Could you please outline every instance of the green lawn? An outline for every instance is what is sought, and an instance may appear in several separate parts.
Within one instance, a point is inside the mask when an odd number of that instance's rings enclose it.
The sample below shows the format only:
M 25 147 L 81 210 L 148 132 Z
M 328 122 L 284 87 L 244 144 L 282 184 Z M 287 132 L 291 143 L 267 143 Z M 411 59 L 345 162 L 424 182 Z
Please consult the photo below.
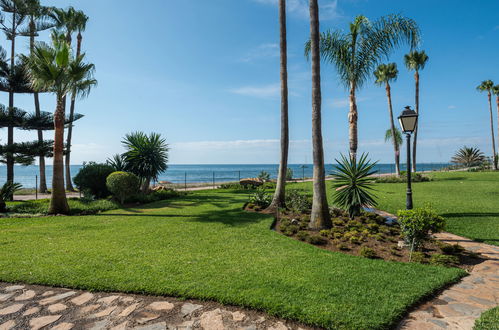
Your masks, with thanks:
M 221 191 L 198 192 L 169 201 L 159 202 L 140 209 L 113 210 L 100 215 L 72 217 L 55 217 L 20 219 L 0 219 L 0 280 L 62 286 L 82 289 L 133 292 L 216 300 L 220 302 L 262 309 L 271 314 L 329 328 L 362 329 L 386 328 L 398 320 L 410 306 L 426 295 L 463 275 L 461 270 L 416 264 L 407 264 L 374 260 L 326 251 L 289 238 L 269 230 L 273 219 L 269 216 L 243 212 L 240 207 L 247 199 L 247 192 Z

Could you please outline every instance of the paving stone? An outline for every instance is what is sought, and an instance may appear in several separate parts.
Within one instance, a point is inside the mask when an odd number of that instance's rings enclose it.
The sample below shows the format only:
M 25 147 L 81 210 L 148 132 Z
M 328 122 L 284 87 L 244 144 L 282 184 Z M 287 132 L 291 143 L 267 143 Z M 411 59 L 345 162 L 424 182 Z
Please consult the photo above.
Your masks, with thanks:
M 137 315 L 136 322 L 140 324 L 143 324 L 153 320 L 159 318 L 160 315 L 153 313 L 142 311 Z
M 50 296 L 48 295 L 53 295 L 54 293 L 54 291 L 47 291 L 43 293 L 42 296 L 43 297 Z
M 203 329 L 218 330 L 225 330 L 223 322 L 222 314 L 220 309 L 214 309 L 216 310 L 209 311 L 202 314 L 200 318 L 200 324 Z
M 0 294 L 0 301 L 6 301 L 10 298 L 16 294 L 14 293 L 7 293 L 5 294 Z
M 485 282 L 483 278 L 484 277 L 476 277 L 472 279 L 471 278 L 471 282 L 474 284 L 485 284 Z
M 281 322 L 278 322 L 272 326 L 267 329 L 269 330 L 288 330 L 288 327 L 286 326 Z
M 492 308 L 492 307 L 496 306 L 496 303 L 492 301 L 478 297 L 473 296 L 469 296 L 468 300 L 469 299 L 478 303 L 482 305 L 488 306 Z
M 157 323 L 149 325 L 134 327 L 134 329 L 139 330 L 165 330 L 167 329 L 167 325 L 166 322 L 159 322 L 161 323 Z
M 167 311 L 171 310 L 175 307 L 174 304 L 164 301 L 158 301 L 160 302 L 155 302 L 151 303 L 148 307 L 149 308 L 156 311 Z
M 448 327 L 449 324 L 447 322 L 437 319 L 429 319 L 428 321 L 442 328 L 443 329 L 449 328 Z
M 25 311 L 22 315 L 24 316 L 28 316 L 39 312 L 40 310 L 40 308 L 38 307 L 32 307 Z
M 468 304 L 460 303 L 452 303 L 454 304 L 449 304 L 450 309 L 451 308 L 462 315 L 468 316 L 470 315 L 474 315 L 479 316 L 484 309 L 479 308 Z
M 5 292 L 10 292 L 20 290 L 24 288 L 26 286 L 22 285 L 13 285 L 9 286 L 5 288 L 4 289 Z
M 266 318 L 262 316 L 260 317 L 256 320 L 256 322 L 257 324 L 262 323 L 266 321 Z
M 4 308 L 0 310 L 0 316 L 2 315 L 6 315 L 15 313 L 22 309 L 24 305 L 19 303 L 17 304 L 13 304 Z
M 120 297 L 115 295 L 113 296 L 109 296 L 98 299 L 97 302 L 98 302 L 106 304 L 110 304 L 114 301 Z
M 4 323 L 0 324 L 0 330 L 9 330 L 13 328 L 16 324 L 14 320 L 10 320 Z
M 81 308 L 80 311 L 81 314 L 85 314 L 93 311 L 97 309 L 102 306 L 99 304 L 93 304 Z
M 33 290 L 28 290 L 24 292 L 22 292 L 24 293 L 18 296 L 13 300 L 17 301 L 22 301 L 31 299 L 35 297 L 36 296 L 36 292 Z
M 51 304 L 64 299 L 68 297 L 72 296 L 77 293 L 73 291 L 71 291 L 63 293 L 50 297 L 44 299 L 39 302 L 42 305 L 46 305 Z
M 89 317 L 95 318 L 98 318 L 110 315 L 117 307 L 118 306 L 112 306 L 110 307 L 109 307 L 100 312 L 96 313 Z
M 62 316 L 60 315 L 52 315 L 48 316 L 44 316 L 31 319 L 29 323 L 31 327 L 31 330 L 37 330 L 55 322 Z
M 256 325 L 250 325 L 248 326 L 236 328 L 239 330 L 257 330 L 257 329 Z
M 125 296 L 126 297 L 121 297 L 121 301 L 125 302 L 126 303 L 133 302 L 135 299 L 133 297 Z
M 181 308 L 181 313 L 184 317 L 191 314 L 196 311 L 202 308 L 204 306 L 190 303 L 184 303 Z
M 233 320 L 237 322 L 243 322 L 246 317 L 247 316 L 243 313 L 239 311 L 235 311 L 237 312 L 233 312 L 232 315 Z
M 102 330 L 106 329 L 110 321 L 108 320 L 103 320 L 101 321 L 95 322 L 95 323 L 91 325 L 90 330 Z
M 127 327 L 128 321 L 126 321 L 118 325 L 111 328 L 110 330 L 124 330 L 128 329 Z
M 173 327 L 173 329 L 182 330 L 192 330 L 194 328 L 195 322 L 196 321 L 189 320 L 191 321 L 186 321 L 175 327 Z
M 60 303 L 56 303 L 58 304 L 50 305 L 48 308 L 49 312 L 52 313 L 56 313 L 64 310 L 68 308 L 66 305 Z
M 53 330 L 69 330 L 73 328 L 74 326 L 74 324 L 72 323 L 64 322 L 57 325 L 50 329 Z
M 92 293 L 86 292 L 72 299 L 71 300 L 72 303 L 78 306 L 80 306 L 90 301 L 94 296 Z
M 133 313 L 140 304 L 139 303 L 135 303 L 135 304 L 129 306 L 124 309 L 118 316 L 121 317 L 126 317 Z

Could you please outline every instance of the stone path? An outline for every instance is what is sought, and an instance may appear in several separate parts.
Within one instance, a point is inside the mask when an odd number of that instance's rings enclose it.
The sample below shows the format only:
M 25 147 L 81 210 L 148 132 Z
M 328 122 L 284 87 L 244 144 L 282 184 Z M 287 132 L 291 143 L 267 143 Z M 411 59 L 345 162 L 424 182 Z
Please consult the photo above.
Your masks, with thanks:
M 169 329 L 187 330 L 192 329 L 222 330 L 227 329 L 253 330 L 262 329 L 278 330 L 297 329 L 313 329 L 293 322 L 277 319 L 257 311 L 226 306 L 216 303 L 191 300 L 184 301 L 173 298 L 115 293 L 92 293 L 83 291 L 31 285 L 16 285 L 0 282 L 0 330 L 21 329 L 51 329 L 55 330 L 86 329 L 96 330 L 105 329 L 121 330 L 126 329 L 154 330 Z
M 419 306 L 406 317 L 399 325 L 398 329 L 417 329 L 425 330 L 458 329 L 463 330 L 472 329 L 476 319 L 485 311 L 499 305 L 499 247 L 476 242 L 450 233 L 441 233 L 434 235 L 437 239 L 450 244 L 458 244 L 469 250 L 479 253 L 488 260 L 475 266 L 469 275 L 456 284 L 443 291 L 435 298 L 430 301 Z

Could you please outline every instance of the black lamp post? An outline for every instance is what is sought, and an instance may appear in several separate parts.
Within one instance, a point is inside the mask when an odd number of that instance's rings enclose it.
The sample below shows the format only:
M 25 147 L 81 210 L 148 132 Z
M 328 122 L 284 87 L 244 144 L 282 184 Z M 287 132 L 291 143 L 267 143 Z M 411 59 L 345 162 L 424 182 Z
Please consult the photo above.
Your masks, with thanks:
M 398 118 L 402 131 L 406 134 L 407 144 L 407 192 L 406 209 L 410 211 L 413 207 L 412 193 L 411 182 L 411 153 L 410 155 L 411 147 L 411 135 L 414 131 L 417 125 L 418 118 L 418 114 L 407 105 Z

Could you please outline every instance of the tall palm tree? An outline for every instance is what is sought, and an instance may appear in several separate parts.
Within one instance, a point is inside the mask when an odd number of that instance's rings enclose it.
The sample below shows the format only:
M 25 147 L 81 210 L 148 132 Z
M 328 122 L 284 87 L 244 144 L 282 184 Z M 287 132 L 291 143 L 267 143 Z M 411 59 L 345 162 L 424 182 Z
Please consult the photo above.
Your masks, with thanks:
M 68 126 L 68 131 L 66 143 L 65 168 L 66 185 L 66 189 L 71 191 L 74 190 L 72 184 L 71 167 L 70 169 L 71 160 L 70 162 L 72 135 L 73 125 Z M 87 21 L 88 21 L 88 16 L 85 15 L 83 11 L 75 11 L 73 16 L 76 29 L 78 30 L 77 41 L 76 56 L 79 56 L 81 53 L 82 35 L 81 33 L 85 30 Z M 74 90 L 71 94 L 70 108 L 69 117 L 71 121 L 74 116 L 76 96 Z
M 392 101 L 391 96 L 391 90 L 390 81 L 394 81 L 397 79 L 398 71 L 396 63 L 390 63 L 388 64 L 383 64 L 379 65 L 374 74 L 376 78 L 375 83 L 382 87 L 383 83 L 385 86 L 388 102 L 388 107 L 390 124 L 391 136 L 396 137 L 396 131 L 393 113 Z M 395 159 L 395 163 L 396 175 L 399 176 L 400 174 L 400 155 L 399 144 L 397 143 L 397 139 L 392 139 L 394 149 Z
M 315 230 L 330 228 L 332 226 L 326 194 L 324 158 L 322 134 L 321 109 L 321 87 L 320 64 L 320 37 L 319 14 L 318 0 L 310 0 L 310 49 L 312 64 L 312 135 L 313 157 L 313 197 L 311 217 L 309 228 Z
M 387 57 L 391 51 L 403 43 L 407 43 L 413 48 L 419 43 L 420 33 L 417 23 L 411 19 L 396 15 L 388 15 L 371 22 L 364 16 L 357 16 L 350 26 L 349 34 L 338 30 L 322 33 L 320 44 L 321 53 L 327 62 L 333 63 L 337 70 L 340 79 L 349 90 L 350 109 L 348 114 L 349 126 L 349 132 L 350 158 L 356 159 L 358 144 L 358 112 L 356 98 L 356 93 L 370 77 L 373 71 L 383 58 Z M 307 55 L 310 50 L 310 42 L 307 42 L 305 50 Z
M 271 203 L 267 210 L 271 212 L 284 205 L 285 197 L 285 189 L 287 174 L 288 153 L 289 147 L 289 135 L 288 112 L 288 84 L 287 61 L 287 42 L 286 19 L 286 0 L 279 0 L 279 14 L 280 36 L 280 71 L 281 93 L 281 149 L 279 170 L 276 189 Z
M 15 55 L 16 38 L 18 35 L 20 30 L 25 22 L 26 17 L 23 11 L 25 4 L 25 0 L 0 0 L 0 7 L 3 12 L 11 14 L 11 25 L 6 24 L 3 16 L 0 17 L 1 28 L 4 32 L 11 43 L 10 58 L 10 76 L 14 76 L 16 67 L 15 63 L 16 53 Z M 13 182 L 14 178 L 14 159 L 13 154 L 7 153 L 7 181 Z M 14 145 L 14 127 L 10 126 L 9 125 L 8 130 L 7 145 Z M 9 90 L 9 110 L 13 115 L 14 103 L 14 90 Z
M 54 115 L 54 161 L 53 170 L 52 193 L 49 209 L 49 214 L 67 214 L 69 211 L 64 184 L 64 172 L 63 159 L 64 137 L 65 111 L 63 100 L 65 96 L 73 91 L 77 91 L 78 95 L 83 97 L 88 95 L 92 87 L 96 85 L 96 81 L 93 77 L 94 65 L 84 62 L 84 53 L 77 57 L 73 57 L 71 53 L 71 48 L 64 36 L 53 32 L 52 37 L 53 46 L 48 45 L 40 42 L 35 45 L 33 55 L 26 59 L 32 84 L 35 89 L 48 91 L 56 95 L 56 107 Z
M 33 53 L 35 43 L 35 39 L 38 35 L 39 32 L 53 27 L 53 24 L 47 20 L 49 11 L 49 8 L 42 6 L 38 0 L 26 0 L 26 6 L 25 11 L 28 21 L 28 33 L 26 34 L 30 39 L 30 54 Z M 46 176 L 45 165 L 45 157 L 42 155 L 39 156 L 39 171 L 40 175 L 39 182 L 39 190 L 42 194 L 47 192 Z M 35 116 L 41 116 L 40 104 L 38 91 L 34 91 Z M 43 143 L 43 131 L 39 129 L 37 132 L 39 143 Z
M 495 85 L 492 89 L 492 92 L 495 96 L 496 94 L 496 104 L 498 116 L 498 142 L 499 140 L 499 85 Z
M 494 128 L 493 121 L 492 100 L 491 101 L 492 92 L 494 85 L 493 81 L 489 80 L 486 80 L 481 83 L 477 88 L 478 91 L 483 92 L 487 92 L 489 106 L 490 118 L 491 135 L 492 139 L 493 159 L 494 169 L 497 170 L 498 168 L 498 163 L 495 145 Z
M 410 70 L 415 70 L 414 78 L 415 76 L 415 110 L 419 115 L 419 71 L 424 69 L 425 65 L 429 58 L 424 50 L 422 51 L 412 51 L 404 56 L 405 66 Z M 412 171 L 416 173 L 417 162 L 416 164 L 417 154 L 417 142 L 419 121 L 418 120 L 414 133 L 413 144 L 413 148 L 412 159 L 413 157 L 412 166 Z

